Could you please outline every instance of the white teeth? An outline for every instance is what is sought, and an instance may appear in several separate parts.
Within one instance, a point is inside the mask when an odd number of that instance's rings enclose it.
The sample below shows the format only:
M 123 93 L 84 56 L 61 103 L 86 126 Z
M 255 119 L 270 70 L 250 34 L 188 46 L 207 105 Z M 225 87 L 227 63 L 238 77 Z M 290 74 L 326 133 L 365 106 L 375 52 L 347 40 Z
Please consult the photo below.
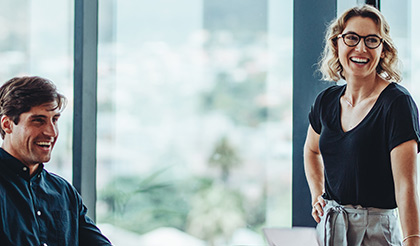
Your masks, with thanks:
M 49 142 L 38 142 L 35 144 L 42 146 L 49 146 L 52 144 Z
M 368 59 L 364 58 L 357 58 L 353 57 L 349 59 L 353 60 L 352 61 L 360 63 L 367 63 L 368 61 Z

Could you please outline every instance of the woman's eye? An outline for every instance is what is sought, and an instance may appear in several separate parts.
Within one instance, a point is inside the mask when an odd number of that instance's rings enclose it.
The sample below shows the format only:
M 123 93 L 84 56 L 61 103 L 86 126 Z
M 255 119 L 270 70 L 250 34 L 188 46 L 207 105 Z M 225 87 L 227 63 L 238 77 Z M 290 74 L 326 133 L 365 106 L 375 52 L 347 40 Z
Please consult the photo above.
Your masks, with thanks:
M 354 35 L 351 35 L 347 36 L 347 39 L 351 41 L 357 41 L 358 39 L 358 37 Z
M 367 38 L 367 40 L 366 40 L 368 43 L 375 44 L 379 42 L 379 40 L 375 38 Z

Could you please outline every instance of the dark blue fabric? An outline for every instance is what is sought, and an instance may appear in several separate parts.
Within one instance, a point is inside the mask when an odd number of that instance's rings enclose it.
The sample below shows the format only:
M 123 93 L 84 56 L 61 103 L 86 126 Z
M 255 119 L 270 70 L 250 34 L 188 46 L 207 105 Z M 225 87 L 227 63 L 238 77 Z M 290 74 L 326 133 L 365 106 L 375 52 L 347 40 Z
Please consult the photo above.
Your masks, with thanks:
M 19 161 L 0 148 L 0 214 L 1 218 L 0 229 L 0 245 L 15 246 L 33 246 L 37 245 L 60 246 L 84 246 L 111 245 L 107 238 L 103 236 L 90 218 L 86 215 L 87 209 L 83 204 L 80 196 L 73 186 L 62 178 L 54 174 L 48 172 L 43 168 L 43 164 L 40 164 L 36 174 L 31 177 L 29 175 L 29 170 Z
M 324 163 L 325 189 L 324 199 L 334 200 L 343 205 L 349 204 L 388 209 L 396 207 L 394 184 L 392 173 L 390 153 L 393 148 L 409 140 L 416 140 L 420 150 L 419 120 L 417 106 L 408 92 L 405 88 L 395 83 L 391 83 L 381 93 L 373 107 L 363 120 L 352 129 L 346 132 L 342 131 L 340 97 L 345 93 L 346 85 L 329 87 L 318 95 L 309 115 L 309 120 L 313 129 L 320 135 L 319 146 Z

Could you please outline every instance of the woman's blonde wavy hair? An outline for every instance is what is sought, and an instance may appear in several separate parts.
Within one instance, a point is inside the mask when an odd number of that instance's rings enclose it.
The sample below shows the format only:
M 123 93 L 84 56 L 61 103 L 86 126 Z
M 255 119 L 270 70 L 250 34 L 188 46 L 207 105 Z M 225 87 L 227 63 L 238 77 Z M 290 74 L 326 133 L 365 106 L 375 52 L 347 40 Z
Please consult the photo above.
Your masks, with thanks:
M 379 33 L 383 40 L 383 58 L 381 58 L 376 69 L 377 73 L 382 77 L 387 80 L 396 82 L 400 82 L 402 78 L 399 68 L 399 60 L 397 50 L 390 36 L 390 27 L 383 16 L 380 11 L 373 7 L 368 5 L 364 5 L 349 9 L 336 19 L 332 21 L 327 30 L 325 37 L 325 46 L 319 64 L 319 69 L 322 74 L 322 79 L 329 81 L 339 81 L 341 78 L 346 79 L 342 73 L 343 69 L 338 57 L 337 36 L 342 33 L 349 19 L 353 17 L 358 17 L 358 16 L 372 19 L 379 26 Z

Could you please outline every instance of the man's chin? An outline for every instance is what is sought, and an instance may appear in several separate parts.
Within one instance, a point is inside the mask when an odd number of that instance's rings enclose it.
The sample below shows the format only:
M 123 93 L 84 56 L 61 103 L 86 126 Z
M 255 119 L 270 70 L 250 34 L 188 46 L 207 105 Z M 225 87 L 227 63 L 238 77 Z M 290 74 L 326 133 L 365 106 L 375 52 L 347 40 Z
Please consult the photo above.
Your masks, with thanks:
M 48 163 L 51 159 L 51 155 L 47 155 L 49 156 L 43 156 L 39 158 L 38 159 L 38 163 Z

